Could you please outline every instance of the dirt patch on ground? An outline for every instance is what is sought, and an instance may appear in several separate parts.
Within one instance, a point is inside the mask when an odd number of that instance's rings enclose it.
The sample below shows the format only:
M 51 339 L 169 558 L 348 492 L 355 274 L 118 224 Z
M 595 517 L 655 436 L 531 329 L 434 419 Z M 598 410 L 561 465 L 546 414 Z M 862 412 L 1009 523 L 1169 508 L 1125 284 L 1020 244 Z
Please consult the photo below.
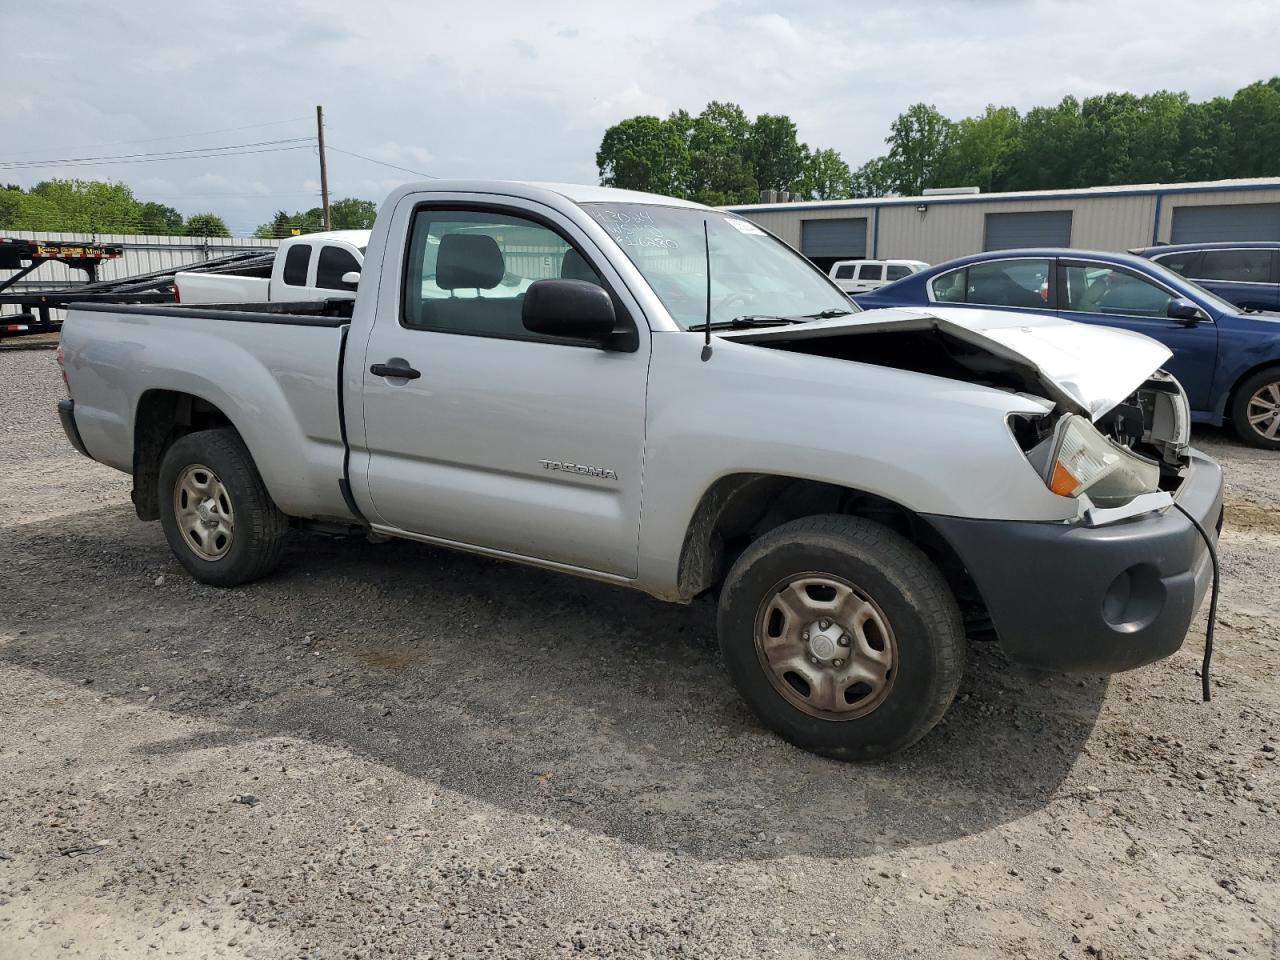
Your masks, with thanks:
M 1225 526 L 1235 533 L 1246 533 L 1280 538 L 1280 512 L 1274 508 L 1254 503 L 1237 501 L 1225 503 Z
M 1280 891 L 1278 720 L 1280 716 L 1280 542 L 1269 506 L 1277 463 L 1212 432 L 1203 438 L 1225 465 L 1231 508 L 1221 546 L 1224 581 L 1212 704 L 1197 699 L 1203 619 L 1172 658 L 1114 679 L 1036 675 L 1010 666 L 991 645 L 973 645 L 960 695 L 941 725 L 916 747 L 888 763 L 858 767 L 823 761 L 785 745 L 753 722 L 721 674 L 709 606 L 673 607 L 619 589 L 410 544 L 295 537 L 275 578 L 229 592 L 193 584 L 170 555 L 158 526 L 135 520 L 125 477 L 69 454 L 53 411 L 62 388 L 52 356 L 37 352 L 0 356 L 0 565 L 0 960 L 64 957 L 814 957 L 923 958 L 1276 957 Z

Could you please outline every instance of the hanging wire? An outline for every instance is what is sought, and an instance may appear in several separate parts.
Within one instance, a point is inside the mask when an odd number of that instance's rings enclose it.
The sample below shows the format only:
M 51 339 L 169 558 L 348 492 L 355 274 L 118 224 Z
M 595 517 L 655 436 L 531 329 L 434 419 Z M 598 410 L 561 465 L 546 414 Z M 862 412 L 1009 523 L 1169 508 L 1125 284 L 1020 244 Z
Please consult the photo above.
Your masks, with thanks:
M 216 157 L 299 149 L 307 149 L 314 138 L 303 137 L 236 144 L 124 155 L 64 158 L 30 161 L 16 161 L 0 162 L 0 170 L 19 170 L 52 166 L 62 167 L 136 163 L 181 159 L 207 159 Z M 294 144 L 298 146 L 274 146 L 283 144 Z M 274 147 L 274 149 L 248 149 Z
M 44 148 L 21 151 L 13 156 L 27 156 L 34 153 L 43 153 L 61 150 L 93 149 L 103 147 L 143 143 L 148 143 L 216 134 L 293 123 L 311 119 L 311 117 L 300 117 L 219 129 L 130 140 L 110 141 L 72 147 Z
M 409 173 L 429 179 L 438 179 L 440 178 L 428 173 L 411 169 L 384 161 L 379 160 L 357 153 L 350 151 L 328 144 L 325 149 L 363 160 L 372 163 Z

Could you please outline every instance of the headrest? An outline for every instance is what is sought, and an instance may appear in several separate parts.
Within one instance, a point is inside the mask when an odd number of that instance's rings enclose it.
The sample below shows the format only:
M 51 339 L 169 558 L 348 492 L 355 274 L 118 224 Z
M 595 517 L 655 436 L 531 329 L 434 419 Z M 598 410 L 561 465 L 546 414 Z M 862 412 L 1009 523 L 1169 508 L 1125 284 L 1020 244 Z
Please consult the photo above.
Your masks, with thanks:
M 442 236 L 436 262 L 436 284 L 444 290 L 467 289 L 492 289 L 500 283 L 505 272 L 505 262 L 497 243 L 492 237 L 486 235 L 453 233 Z
M 562 260 L 560 278 L 578 280 L 599 284 L 600 280 L 598 275 L 577 250 L 570 248 L 565 251 Z

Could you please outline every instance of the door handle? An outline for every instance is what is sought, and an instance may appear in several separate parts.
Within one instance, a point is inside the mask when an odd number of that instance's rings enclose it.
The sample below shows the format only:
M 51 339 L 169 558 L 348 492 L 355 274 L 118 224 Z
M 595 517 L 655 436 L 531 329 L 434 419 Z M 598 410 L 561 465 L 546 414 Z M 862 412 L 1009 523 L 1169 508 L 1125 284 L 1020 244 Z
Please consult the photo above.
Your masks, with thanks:
M 373 375 L 386 378 L 397 378 L 407 380 L 414 380 L 420 378 L 421 374 L 419 370 L 406 366 L 396 366 L 380 363 L 376 363 L 370 366 L 369 371 Z

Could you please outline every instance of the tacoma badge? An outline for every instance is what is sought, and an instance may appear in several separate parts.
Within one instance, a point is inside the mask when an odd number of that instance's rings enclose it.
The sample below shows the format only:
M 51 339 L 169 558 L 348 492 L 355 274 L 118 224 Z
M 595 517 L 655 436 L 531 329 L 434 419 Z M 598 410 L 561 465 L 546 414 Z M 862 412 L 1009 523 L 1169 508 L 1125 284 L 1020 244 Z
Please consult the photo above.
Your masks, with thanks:
M 611 469 L 585 465 L 567 461 L 540 459 L 539 463 L 547 470 L 567 472 L 582 475 L 614 480 L 618 479 L 616 472 Z

